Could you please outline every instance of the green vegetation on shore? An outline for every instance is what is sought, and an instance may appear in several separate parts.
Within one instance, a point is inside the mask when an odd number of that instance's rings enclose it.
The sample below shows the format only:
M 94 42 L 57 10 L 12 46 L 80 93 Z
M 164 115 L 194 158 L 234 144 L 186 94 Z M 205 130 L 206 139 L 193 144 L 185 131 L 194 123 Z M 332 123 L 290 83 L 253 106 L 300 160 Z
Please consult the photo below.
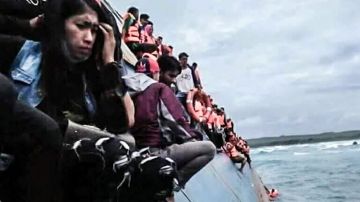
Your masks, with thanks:
M 271 146 L 283 145 L 302 144 L 312 143 L 325 142 L 338 141 L 345 140 L 360 139 L 360 130 L 353 130 L 355 131 L 334 132 L 320 133 L 322 134 L 300 135 L 283 136 L 275 137 L 266 137 L 254 139 L 249 139 L 247 140 L 249 145 L 254 148 L 254 147 Z

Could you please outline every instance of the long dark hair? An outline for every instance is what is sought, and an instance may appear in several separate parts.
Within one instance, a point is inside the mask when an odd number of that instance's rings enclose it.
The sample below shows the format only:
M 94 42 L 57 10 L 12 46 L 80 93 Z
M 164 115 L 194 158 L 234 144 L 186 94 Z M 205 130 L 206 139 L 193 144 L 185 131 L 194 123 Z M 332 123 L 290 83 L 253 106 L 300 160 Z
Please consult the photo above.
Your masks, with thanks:
M 85 61 L 77 64 L 72 64 L 67 56 L 62 44 L 65 39 L 65 20 L 72 16 L 83 13 L 87 8 L 90 8 L 96 12 L 98 16 L 99 22 L 104 22 L 113 25 L 115 20 L 94 0 L 48 0 L 47 6 L 45 10 L 44 35 L 42 42 L 42 51 L 43 55 L 42 66 L 43 79 L 44 85 L 49 101 L 59 107 L 62 107 L 67 104 L 68 95 L 66 85 L 68 82 L 68 72 L 71 67 L 75 65 L 77 69 L 85 71 L 87 75 L 93 75 L 96 77 L 97 66 L 102 65 L 102 59 L 101 55 L 103 44 L 103 37 L 101 33 L 97 35 L 95 43 L 93 47 L 92 55 Z M 122 54 L 117 53 L 115 58 L 120 59 L 118 56 Z

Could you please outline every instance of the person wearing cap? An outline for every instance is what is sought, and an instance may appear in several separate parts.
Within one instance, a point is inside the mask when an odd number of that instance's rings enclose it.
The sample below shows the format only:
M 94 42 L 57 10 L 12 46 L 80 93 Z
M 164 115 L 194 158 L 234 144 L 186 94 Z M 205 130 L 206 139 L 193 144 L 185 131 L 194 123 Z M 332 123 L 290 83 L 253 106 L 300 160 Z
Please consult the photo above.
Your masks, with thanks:
M 159 65 L 156 61 L 149 58 L 143 58 L 136 63 L 135 70 L 135 74 L 124 77 L 129 92 L 132 96 L 135 107 L 135 123 L 131 131 L 135 138 L 137 148 L 143 148 L 148 147 L 153 154 L 171 158 L 177 163 L 179 178 L 179 183 L 180 187 L 184 187 L 186 182 L 197 172 L 209 162 L 213 159 L 215 152 L 215 147 L 210 141 L 197 141 L 193 138 L 196 136 L 190 128 L 189 123 L 184 119 L 182 106 L 171 89 L 166 84 L 158 82 L 160 73 Z

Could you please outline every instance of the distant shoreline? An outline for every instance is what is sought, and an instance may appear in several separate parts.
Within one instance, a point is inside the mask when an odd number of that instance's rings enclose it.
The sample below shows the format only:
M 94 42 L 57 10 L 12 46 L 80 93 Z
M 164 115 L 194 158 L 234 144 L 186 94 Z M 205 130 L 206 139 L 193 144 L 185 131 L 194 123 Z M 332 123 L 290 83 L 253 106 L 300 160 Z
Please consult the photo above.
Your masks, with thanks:
M 300 135 L 272 137 L 266 137 L 253 139 L 249 139 L 247 140 L 249 145 L 254 148 L 258 147 L 271 146 L 287 145 L 302 144 L 314 143 L 335 141 L 348 140 L 360 139 L 360 130 L 352 130 L 354 131 L 334 132 L 329 132 L 318 134 L 304 135 Z

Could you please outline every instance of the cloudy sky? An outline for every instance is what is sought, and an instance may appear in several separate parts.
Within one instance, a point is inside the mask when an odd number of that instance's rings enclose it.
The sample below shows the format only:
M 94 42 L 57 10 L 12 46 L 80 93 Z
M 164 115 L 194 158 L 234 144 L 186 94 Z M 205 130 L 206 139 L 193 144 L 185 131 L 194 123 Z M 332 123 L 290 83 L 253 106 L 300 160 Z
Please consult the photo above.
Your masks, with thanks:
M 360 129 L 360 8 L 358 0 L 304 0 L 300 1 L 286 0 L 210 0 L 204 1 L 184 0 L 180 1 L 158 0 L 112 0 L 112 5 L 121 13 L 125 13 L 128 7 L 133 5 L 139 8 L 141 12 L 148 13 L 155 26 L 155 33 L 164 37 L 164 42 L 174 46 L 176 54 L 182 51 L 189 53 L 189 62 L 196 61 L 201 69 L 201 75 L 206 91 L 214 97 L 216 102 L 225 107 L 226 111 L 235 121 L 237 133 L 249 138 L 272 136 L 302 134 Z

